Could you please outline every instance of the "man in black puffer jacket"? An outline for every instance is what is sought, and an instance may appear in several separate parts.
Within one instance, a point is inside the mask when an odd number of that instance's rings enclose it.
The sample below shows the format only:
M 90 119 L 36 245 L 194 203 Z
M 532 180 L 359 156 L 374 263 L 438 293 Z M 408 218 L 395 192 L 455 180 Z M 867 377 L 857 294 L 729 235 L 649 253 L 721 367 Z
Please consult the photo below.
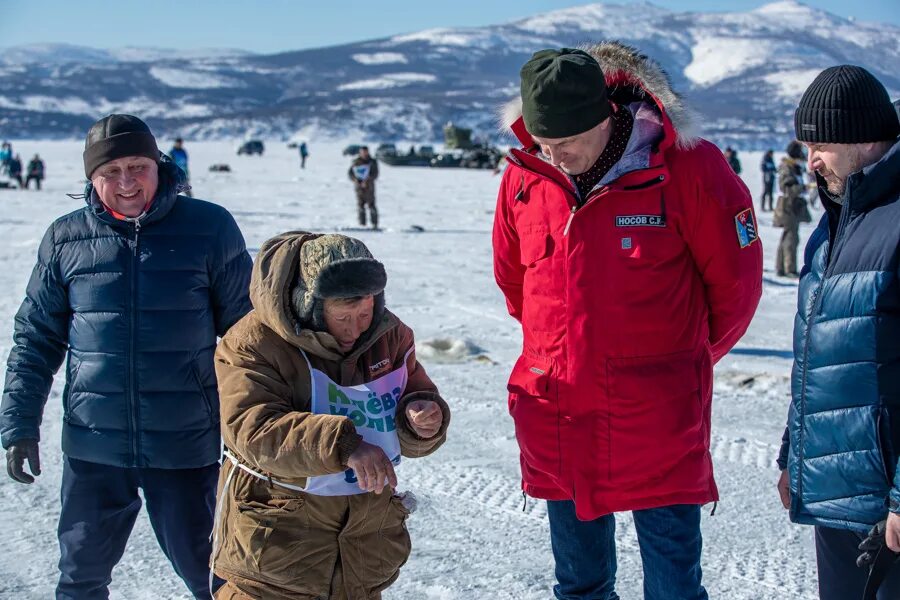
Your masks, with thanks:
M 138 117 L 111 114 L 93 125 L 87 135 L 84 156 L 87 207 L 56 219 L 45 235 L 17 317 L 0 413 L 0 434 L 11 478 L 29 484 L 40 474 L 38 448 L 39 426 L 54 374 L 68 355 L 63 396 L 63 470 L 59 535 L 61 554 L 57 599 L 107 598 L 112 569 L 121 557 L 142 502 L 137 491 L 142 488 L 150 519 L 164 552 L 196 598 L 207 598 L 209 543 L 220 452 L 218 399 L 213 364 L 216 339 L 251 309 L 248 297 L 251 260 L 233 217 L 221 206 L 177 195 L 184 183 L 182 171 L 161 154 L 150 130 Z M 27 458 L 32 476 L 24 471 Z

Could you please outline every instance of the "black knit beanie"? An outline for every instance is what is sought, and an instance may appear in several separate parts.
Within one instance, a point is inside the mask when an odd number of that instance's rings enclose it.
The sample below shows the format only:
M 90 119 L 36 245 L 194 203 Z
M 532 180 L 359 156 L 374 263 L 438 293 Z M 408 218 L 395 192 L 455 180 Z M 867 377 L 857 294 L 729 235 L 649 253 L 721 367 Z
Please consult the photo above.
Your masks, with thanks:
M 160 154 L 156 141 L 149 128 L 142 120 L 132 115 L 120 114 L 112 114 L 101 119 L 92 125 L 87 134 L 83 156 L 86 177 L 90 179 L 96 169 L 109 161 L 130 156 L 143 156 L 159 162 Z
M 608 117 L 611 113 L 603 71 L 597 61 L 589 53 L 576 49 L 563 48 L 558 50 L 548 49 L 535 53 L 520 71 L 521 85 L 522 111 L 526 130 L 532 135 L 550 138 L 561 138 L 580 134 L 596 126 Z
M 818 75 L 805 92 L 795 113 L 794 121 L 797 138 L 802 142 L 849 144 L 894 140 L 900 133 L 900 121 L 884 86 L 864 68 L 852 65 L 841 65 L 826 69 Z

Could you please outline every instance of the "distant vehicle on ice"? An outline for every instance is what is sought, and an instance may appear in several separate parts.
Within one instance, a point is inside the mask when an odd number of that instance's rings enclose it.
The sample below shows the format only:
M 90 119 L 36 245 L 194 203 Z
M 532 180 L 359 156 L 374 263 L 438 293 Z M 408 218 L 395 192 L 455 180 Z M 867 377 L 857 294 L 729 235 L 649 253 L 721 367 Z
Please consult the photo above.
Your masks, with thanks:
M 239 156 L 244 154 L 251 155 L 256 154 L 261 156 L 264 152 L 264 145 L 262 141 L 258 140 L 250 140 L 245 142 L 238 148 L 237 153 Z
M 394 144 L 381 144 L 376 151 L 376 158 L 386 164 L 394 166 L 431 166 L 431 162 L 435 155 L 433 147 L 429 145 L 422 145 L 417 149 L 412 145 L 406 153 L 398 151 Z

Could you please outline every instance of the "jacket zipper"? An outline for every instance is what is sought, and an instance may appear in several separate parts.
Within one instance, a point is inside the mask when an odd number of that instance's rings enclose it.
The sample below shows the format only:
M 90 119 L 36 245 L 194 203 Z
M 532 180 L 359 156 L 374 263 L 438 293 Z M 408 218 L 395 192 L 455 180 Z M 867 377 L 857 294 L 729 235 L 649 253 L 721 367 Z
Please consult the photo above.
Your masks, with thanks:
M 829 276 L 833 270 L 833 266 L 836 258 L 837 245 L 846 223 L 849 219 L 849 207 L 844 207 L 847 209 L 842 211 L 840 219 L 833 242 L 829 242 L 828 256 L 823 257 L 828 263 L 821 279 L 813 293 L 813 303 L 808 318 L 804 348 L 804 367 L 799 410 L 799 424 L 797 456 L 798 456 L 798 469 L 802 470 L 803 458 L 803 438 L 805 414 L 805 405 L 807 382 L 809 367 L 809 351 L 810 341 L 815 318 L 820 314 L 822 302 L 821 292 Z M 797 480 L 797 493 L 798 503 L 802 498 L 802 473 Z
M 568 233 L 576 212 L 586 207 L 596 198 L 605 194 L 608 189 L 608 186 L 604 186 L 594 192 L 589 193 L 583 204 L 579 207 L 576 201 L 570 208 L 570 214 L 563 232 L 563 237 L 567 236 Z
M 129 391 L 132 434 L 132 441 L 133 463 L 135 467 L 141 467 L 139 457 L 139 407 L 137 389 L 136 366 L 136 339 L 138 328 L 137 303 L 137 286 L 139 262 L 139 240 L 141 225 L 139 216 L 134 222 L 134 240 L 132 250 L 132 264 L 130 306 L 131 310 L 130 353 L 129 369 L 130 377 L 130 387 Z
M 593 192 L 589 194 L 583 205 L 579 208 L 577 203 L 570 207 L 570 214 L 563 232 L 563 237 L 567 236 L 576 212 L 586 207 L 597 198 L 603 195 L 610 189 L 609 186 L 604 186 Z M 632 186 L 621 187 L 622 191 L 634 191 L 647 188 L 662 182 L 665 180 L 665 175 L 661 174 L 656 177 L 643 183 Z
M 830 276 L 833 272 L 837 256 L 838 242 L 841 238 L 841 234 L 845 228 L 846 224 L 849 220 L 850 210 L 849 208 L 850 198 L 848 197 L 843 205 L 838 226 L 835 233 L 834 243 L 831 245 L 826 268 L 825 273 L 823 276 L 823 284 L 826 277 Z

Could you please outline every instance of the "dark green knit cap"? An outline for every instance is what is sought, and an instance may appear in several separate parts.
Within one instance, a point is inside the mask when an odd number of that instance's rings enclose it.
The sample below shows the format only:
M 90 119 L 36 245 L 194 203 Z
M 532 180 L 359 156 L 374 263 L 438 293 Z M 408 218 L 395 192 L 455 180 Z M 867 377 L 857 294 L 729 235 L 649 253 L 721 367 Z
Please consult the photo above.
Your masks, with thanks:
M 599 63 L 585 51 L 575 49 L 563 48 L 558 50 L 550 49 L 539 51 L 520 70 L 522 109 L 526 129 L 532 135 L 550 138 L 561 138 L 580 134 L 598 125 L 610 115 L 610 109 L 604 75 Z

